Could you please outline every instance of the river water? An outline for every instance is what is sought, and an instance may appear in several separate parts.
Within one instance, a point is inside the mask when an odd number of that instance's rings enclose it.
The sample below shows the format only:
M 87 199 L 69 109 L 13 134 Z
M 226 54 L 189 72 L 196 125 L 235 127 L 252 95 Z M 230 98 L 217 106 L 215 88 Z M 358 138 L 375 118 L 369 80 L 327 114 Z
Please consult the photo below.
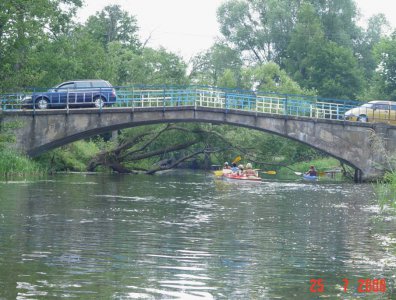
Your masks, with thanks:
M 390 211 L 380 211 L 371 186 L 342 183 L 310 183 L 299 181 L 267 181 L 260 183 L 224 182 L 204 173 L 177 172 L 154 176 L 135 175 L 131 176 L 68 174 L 51 177 L 44 180 L 0 182 L 0 299 L 242 299 L 396 299 L 396 217 Z M 384 279 L 386 292 L 364 292 L 367 286 L 359 287 L 359 279 Z M 348 279 L 348 286 L 345 292 L 343 278 Z

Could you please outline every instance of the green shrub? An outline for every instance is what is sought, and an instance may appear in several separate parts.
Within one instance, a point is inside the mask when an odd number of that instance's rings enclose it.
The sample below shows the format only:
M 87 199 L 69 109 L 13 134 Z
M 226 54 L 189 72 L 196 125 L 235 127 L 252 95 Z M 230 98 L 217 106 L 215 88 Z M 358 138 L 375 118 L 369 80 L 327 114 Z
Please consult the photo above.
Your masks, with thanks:
M 65 146 L 60 148 L 55 149 L 44 154 L 37 158 L 37 160 L 40 164 L 44 166 L 52 172 L 63 171 L 77 171 L 79 172 L 86 171 L 89 162 L 100 150 L 96 142 L 92 141 L 87 141 L 81 140 L 74 143 Z

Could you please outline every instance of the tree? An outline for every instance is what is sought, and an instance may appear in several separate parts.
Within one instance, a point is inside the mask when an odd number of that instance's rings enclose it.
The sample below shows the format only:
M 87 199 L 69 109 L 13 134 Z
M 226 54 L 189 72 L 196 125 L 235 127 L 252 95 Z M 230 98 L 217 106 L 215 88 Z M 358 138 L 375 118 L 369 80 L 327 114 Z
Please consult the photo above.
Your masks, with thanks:
M 35 78 L 35 86 L 46 87 L 52 86 L 66 80 L 82 78 L 87 78 L 108 79 L 109 70 L 110 66 L 106 58 L 107 56 L 104 48 L 98 46 L 95 40 L 83 30 L 77 28 L 69 34 L 60 36 L 55 41 L 45 40 L 38 43 L 31 51 L 30 59 L 32 69 L 36 75 Z
M 110 168 L 114 171 L 121 173 L 132 173 L 136 171 L 143 171 L 148 174 L 152 174 L 159 171 L 173 168 L 184 162 L 194 159 L 203 154 L 216 151 L 213 147 L 215 143 L 219 144 L 226 143 L 229 148 L 228 142 L 214 130 L 210 126 L 185 124 L 182 126 L 171 124 L 156 126 L 147 126 L 125 130 L 119 139 L 119 143 L 112 149 L 103 151 L 94 157 L 89 164 L 88 169 L 92 171 L 97 167 L 101 165 Z
M 283 51 L 288 40 L 288 34 L 293 27 L 292 22 L 295 13 L 298 6 L 295 1 L 286 0 L 280 1 L 271 0 L 267 1 L 263 0 L 253 0 L 249 1 L 241 0 L 232 0 L 226 2 L 219 7 L 217 14 L 221 33 L 225 36 L 226 40 L 236 47 L 241 52 L 247 52 L 248 58 L 253 61 L 261 63 L 271 61 L 280 62 L 281 57 L 280 53 Z
M 236 75 L 233 71 L 234 70 L 226 69 L 221 76 L 218 81 L 218 86 L 228 88 L 237 88 L 241 86 L 238 83 L 238 79 Z
M 243 78 L 244 88 L 249 89 L 281 93 L 300 94 L 308 94 L 313 93 L 306 90 L 305 91 L 299 86 L 297 82 L 293 81 L 287 74 L 284 70 L 281 70 L 279 66 L 273 62 L 268 63 L 252 67 L 248 67 L 243 69 Z
M 320 1 L 314 0 L 307 1 L 312 5 L 322 24 L 325 36 L 326 39 L 346 48 L 354 49 L 356 40 L 358 39 L 361 29 L 356 24 L 358 17 L 358 13 L 355 0 L 322 0 Z
M 355 48 L 356 50 L 356 55 L 355 55 L 358 59 L 359 65 L 363 68 L 365 77 L 369 85 L 373 78 L 377 64 L 374 54 L 374 48 L 380 41 L 389 28 L 389 24 L 384 15 L 383 14 L 379 14 L 371 17 L 368 21 L 367 29 L 361 32 L 360 38 L 358 38 Z
M 375 56 L 378 64 L 377 74 L 379 81 L 376 83 L 383 89 L 383 94 L 378 96 L 387 97 L 391 97 L 393 100 L 396 99 L 396 31 L 389 37 L 385 37 L 378 43 L 374 49 Z
M 331 41 L 318 46 L 317 49 L 309 59 L 310 61 L 310 66 L 307 73 L 306 87 L 315 88 L 322 97 L 355 99 L 362 92 L 363 78 L 363 72 L 359 67 L 356 59 L 350 49 L 340 46 Z
M 324 31 L 312 5 L 306 4 L 301 7 L 295 29 L 292 35 L 291 41 L 288 48 L 288 57 L 287 66 L 289 71 L 300 85 L 307 89 L 314 89 L 318 91 L 319 95 L 326 97 L 334 97 L 355 99 L 360 93 L 362 89 L 363 77 L 362 70 L 360 69 L 351 49 L 341 46 L 334 42 L 326 39 Z
M 132 49 L 137 49 L 140 45 L 140 43 L 137 34 L 138 30 L 137 21 L 135 17 L 128 14 L 129 12 L 123 11 L 119 5 L 108 5 L 100 12 L 99 12 L 94 16 L 89 17 L 86 23 L 86 30 L 92 35 L 93 39 L 99 41 L 104 47 L 108 46 L 112 42 L 116 41 L 123 45 Z
M 35 1 L 13 0 L 5 0 L 0 2 L 0 80 L 1 84 L 0 89 L 11 88 L 19 88 L 30 84 L 34 82 L 36 73 L 31 68 L 29 55 L 39 41 L 47 39 L 54 39 L 59 35 L 64 34 L 69 31 L 72 17 L 75 15 L 76 8 L 82 5 L 81 0 L 39 0 Z
M 144 48 L 141 53 L 137 53 L 127 48 L 125 48 L 118 42 L 113 42 L 109 44 L 107 57 L 107 61 L 111 69 L 109 75 L 113 82 L 118 85 L 137 84 L 168 84 L 181 85 L 187 83 L 186 72 L 187 66 L 180 57 L 161 48 L 157 50 L 149 48 Z
M 184 62 L 181 57 L 173 53 L 169 52 L 163 48 L 156 50 L 149 48 L 145 48 L 142 53 L 140 59 L 143 65 L 143 71 L 146 75 L 146 78 L 144 78 L 144 83 L 151 84 L 165 84 L 182 85 L 188 83 L 186 76 L 187 65 Z M 136 73 L 140 71 L 137 69 Z
M 253 63 L 261 63 L 273 61 L 283 68 L 288 57 L 287 49 L 296 27 L 299 13 L 309 5 L 312 9 L 313 22 L 320 24 L 325 40 L 332 41 L 341 46 L 350 49 L 354 52 L 357 42 L 361 35 L 361 29 L 356 24 L 358 15 L 355 0 L 325 0 L 321 1 L 313 0 L 302 1 L 298 0 L 228 0 L 220 6 L 217 13 L 221 31 L 227 42 L 249 58 Z
M 287 49 L 287 58 L 286 65 L 287 69 L 296 81 L 301 83 L 301 84 L 306 87 L 309 85 L 305 82 L 308 78 L 309 67 L 311 68 L 310 56 L 312 56 L 313 52 L 318 50 L 318 46 L 326 42 L 323 29 L 319 18 L 316 14 L 311 4 L 306 4 L 301 7 L 298 15 L 297 22 Z
M 217 86 L 217 85 L 224 86 L 219 81 L 224 77 L 224 73 L 227 72 L 227 76 L 230 77 L 230 71 L 233 75 L 236 85 L 238 85 L 240 80 L 240 70 L 242 65 L 242 61 L 240 57 L 239 52 L 222 43 L 215 43 L 211 48 L 206 51 L 195 56 L 192 61 L 192 68 L 189 77 L 192 81 L 196 83 Z

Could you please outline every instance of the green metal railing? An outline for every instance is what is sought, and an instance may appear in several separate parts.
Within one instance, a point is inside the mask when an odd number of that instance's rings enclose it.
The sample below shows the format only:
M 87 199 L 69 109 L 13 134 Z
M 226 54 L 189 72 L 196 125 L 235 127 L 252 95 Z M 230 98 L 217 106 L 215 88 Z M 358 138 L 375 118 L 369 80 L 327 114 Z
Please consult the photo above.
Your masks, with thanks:
M 280 115 L 299 116 L 301 117 L 342 120 L 345 112 L 362 103 L 357 101 L 329 100 L 327 101 L 312 97 L 306 97 L 298 95 L 287 95 L 239 90 L 235 90 L 201 86 L 191 86 L 183 88 L 163 87 L 134 87 L 118 89 L 116 107 L 164 107 L 187 106 L 215 108 L 230 110 L 238 110 Z
M 278 115 L 293 116 L 321 119 L 343 120 L 345 112 L 352 108 L 362 104 L 362 102 L 345 100 L 327 99 L 298 95 L 291 95 L 234 89 L 228 89 L 205 86 L 129 86 L 125 87 L 114 87 L 117 95 L 117 100 L 111 107 L 140 108 L 161 107 L 165 109 L 171 107 L 181 107 L 185 106 L 214 108 L 228 110 L 237 110 Z M 0 95 L 2 107 L 4 111 L 25 109 L 34 113 L 38 110 L 32 103 L 24 103 L 27 94 L 33 98 L 41 93 L 45 94 L 44 89 L 34 89 L 20 93 L 10 93 Z M 89 91 L 82 91 L 74 90 L 67 93 L 66 101 L 62 102 L 58 101 L 53 104 L 49 98 L 49 104 L 55 108 L 92 107 L 94 103 L 88 103 L 85 101 L 79 101 L 79 93 L 84 93 L 84 99 L 89 97 Z M 68 94 L 72 94 L 74 98 L 70 99 Z

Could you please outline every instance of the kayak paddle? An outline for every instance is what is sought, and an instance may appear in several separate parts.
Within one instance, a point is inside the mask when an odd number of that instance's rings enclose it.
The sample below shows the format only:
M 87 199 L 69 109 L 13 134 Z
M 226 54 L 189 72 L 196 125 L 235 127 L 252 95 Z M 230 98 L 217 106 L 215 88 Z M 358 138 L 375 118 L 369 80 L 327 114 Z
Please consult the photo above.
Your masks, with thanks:
M 278 173 L 276 171 L 272 170 L 268 171 L 260 171 L 263 173 L 271 175 L 275 175 Z
M 272 170 L 268 171 L 264 171 L 260 169 L 253 169 L 256 171 L 261 171 L 259 172 L 271 175 L 275 175 L 278 173 L 276 171 Z
M 241 160 L 241 156 L 237 156 L 232 162 L 232 164 L 239 162 Z

